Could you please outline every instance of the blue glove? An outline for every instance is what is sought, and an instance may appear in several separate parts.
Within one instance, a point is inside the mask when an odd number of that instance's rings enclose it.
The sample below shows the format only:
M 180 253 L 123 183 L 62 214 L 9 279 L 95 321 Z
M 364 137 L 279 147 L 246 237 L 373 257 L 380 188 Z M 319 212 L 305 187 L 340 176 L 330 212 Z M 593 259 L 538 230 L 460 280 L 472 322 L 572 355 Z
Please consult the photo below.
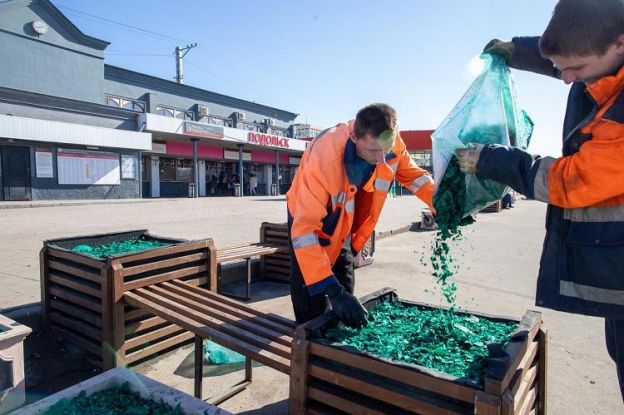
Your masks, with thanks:
M 339 319 L 346 325 L 350 327 L 359 328 L 367 325 L 367 312 L 356 297 L 349 293 L 340 284 L 333 284 L 325 291 L 331 303 L 333 309 Z

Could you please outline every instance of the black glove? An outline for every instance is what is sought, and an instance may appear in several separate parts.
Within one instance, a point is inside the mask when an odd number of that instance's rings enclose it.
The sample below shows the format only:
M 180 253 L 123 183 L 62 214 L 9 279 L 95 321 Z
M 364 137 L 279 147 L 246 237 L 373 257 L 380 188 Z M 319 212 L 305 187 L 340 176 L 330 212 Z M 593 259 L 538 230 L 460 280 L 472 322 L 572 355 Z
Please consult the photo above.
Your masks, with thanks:
M 367 311 L 360 303 L 356 297 L 349 293 L 340 284 L 336 284 L 329 287 L 326 291 L 334 311 L 339 319 L 346 325 L 350 327 L 359 328 L 367 325 Z
M 502 41 L 498 39 L 492 39 L 484 48 L 483 53 L 488 53 L 498 55 L 502 57 L 508 65 L 513 55 L 514 49 L 514 43 L 510 41 L 511 42 Z

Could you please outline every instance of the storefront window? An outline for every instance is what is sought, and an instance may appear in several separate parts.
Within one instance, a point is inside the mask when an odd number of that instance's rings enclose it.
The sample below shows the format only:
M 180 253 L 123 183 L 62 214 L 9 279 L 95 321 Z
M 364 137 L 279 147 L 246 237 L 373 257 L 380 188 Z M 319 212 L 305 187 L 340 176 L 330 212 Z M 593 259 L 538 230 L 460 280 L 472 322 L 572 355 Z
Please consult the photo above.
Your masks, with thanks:
M 176 160 L 174 159 L 160 158 L 160 181 L 167 182 L 171 182 L 176 181 Z
M 142 171 L 142 180 L 145 181 L 151 181 L 151 161 L 150 157 L 142 157 L 142 167 L 141 165 Z
M 189 182 L 193 181 L 193 160 L 177 160 L 176 171 L 176 181 Z

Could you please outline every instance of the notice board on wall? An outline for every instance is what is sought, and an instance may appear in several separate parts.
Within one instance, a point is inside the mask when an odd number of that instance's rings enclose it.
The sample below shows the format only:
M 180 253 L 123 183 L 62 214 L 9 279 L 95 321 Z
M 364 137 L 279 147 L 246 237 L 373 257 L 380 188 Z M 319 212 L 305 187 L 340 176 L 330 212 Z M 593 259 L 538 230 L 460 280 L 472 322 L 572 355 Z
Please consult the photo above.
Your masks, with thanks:
M 53 158 L 52 151 L 48 149 L 40 148 L 35 148 L 35 156 L 36 178 L 53 178 Z
M 59 184 L 103 185 L 116 185 L 120 184 L 120 157 L 118 153 L 79 150 L 59 149 L 57 152 L 57 158 L 58 180 Z

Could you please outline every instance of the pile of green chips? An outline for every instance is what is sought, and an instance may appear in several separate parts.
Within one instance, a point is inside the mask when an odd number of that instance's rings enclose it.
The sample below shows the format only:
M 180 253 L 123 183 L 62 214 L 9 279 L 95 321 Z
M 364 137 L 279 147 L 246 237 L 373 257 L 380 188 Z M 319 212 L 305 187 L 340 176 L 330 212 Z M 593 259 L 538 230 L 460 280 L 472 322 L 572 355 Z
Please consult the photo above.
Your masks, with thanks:
M 458 377 L 467 378 L 478 383 L 482 383 L 488 354 L 487 343 L 498 343 L 504 346 L 517 326 L 516 322 L 507 322 L 493 321 L 485 318 L 451 312 L 445 310 L 405 305 L 399 302 L 383 302 L 370 309 L 368 326 L 359 330 L 341 326 L 327 330 L 324 336 L 326 340 L 353 347 L 358 350 L 376 355 L 393 361 L 417 365 Z
M 71 249 L 74 250 L 72 251 L 85 253 L 103 259 L 109 256 L 117 255 L 163 247 L 172 245 L 172 244 L 142 237 L 139 237 L 128 240 L 108 243 L 94 247 L 87 245 L 78 245 Z
M 129 390 L 127 382 L 118 387 L 112 388 L 97 392 L 87 396 L 85 392 L 81 392 L 78 396 L 72 399 L 63 399 L 48 409 L 43 415 L 185 415 L 179 407 L 180 406 L 172 407 L 163 403 L 159 403 L 141 398 L 139 394 Z

